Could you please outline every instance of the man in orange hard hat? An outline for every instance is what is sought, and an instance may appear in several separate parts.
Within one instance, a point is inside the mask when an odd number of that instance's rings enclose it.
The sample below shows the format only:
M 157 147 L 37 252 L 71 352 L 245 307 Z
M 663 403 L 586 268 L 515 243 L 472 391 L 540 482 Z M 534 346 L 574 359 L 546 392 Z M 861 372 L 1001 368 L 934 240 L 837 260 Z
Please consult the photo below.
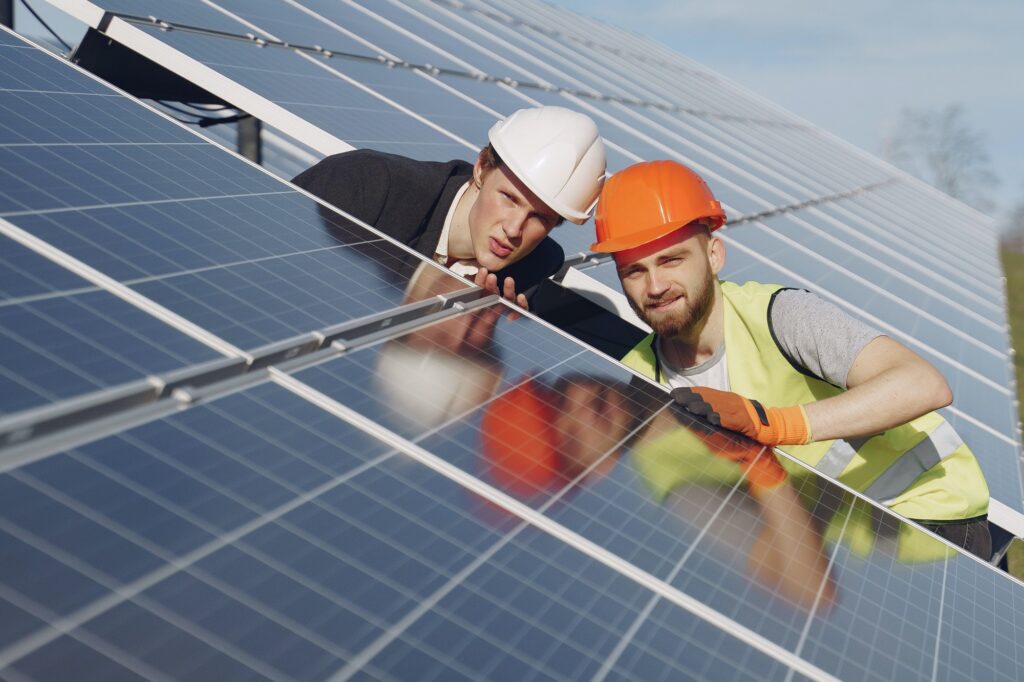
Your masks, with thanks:
M 596 212 L 597 241 L 591 249 L 614 254 L 618 275 L 631 307 L 654 331 L 624 357 L 623 363 L 673 389 L 674 399 L 690 411 L 769 446 L 784 446 L 785 451 L 909 518 L 914 519 L 987 560 L 992 550 L 986 519 L 989 499 L 986 481 L 970 449 L 934 410 L 950 404 L 953 396 L 944 378 L 932 365 L 908 349 L 806 291 L 750 282 L 741 285 L 717 280 L 726 258 L 725 244 L 713 233 L 725 223 L 725 213 L 705 182 L 689 168 L 669 160 L 637 164 L 617 173 L 605 183 Z

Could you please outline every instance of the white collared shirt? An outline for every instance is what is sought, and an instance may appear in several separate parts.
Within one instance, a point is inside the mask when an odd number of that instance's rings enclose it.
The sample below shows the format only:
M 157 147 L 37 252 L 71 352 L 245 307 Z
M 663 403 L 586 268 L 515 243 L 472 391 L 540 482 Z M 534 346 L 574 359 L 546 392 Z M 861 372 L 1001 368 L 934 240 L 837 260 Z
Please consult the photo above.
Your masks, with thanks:
M 471 181 L 467 181 L 457 192 L 446 216 L 441 234 L 433 257 L 435 261 L 442 265 L 446 265 L 448 260 L 448 244 L 450 229 L 452 225 L 456 209 L 465 193 L 469 189 Z M 447 267 L 457 275 L 471 277 L 476 275 L 480 268 L 479 263 L 473 258 L 457 260 Z

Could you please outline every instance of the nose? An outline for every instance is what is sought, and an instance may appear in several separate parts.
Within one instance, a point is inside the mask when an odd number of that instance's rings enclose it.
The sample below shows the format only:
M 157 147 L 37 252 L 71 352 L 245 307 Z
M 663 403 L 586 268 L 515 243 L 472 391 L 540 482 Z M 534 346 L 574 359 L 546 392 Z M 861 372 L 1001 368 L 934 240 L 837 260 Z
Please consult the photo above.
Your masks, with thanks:
M 656 269 L 653 269 L 647 273 L 646 282 L 646 293 L 649 298 L 658 298 L 662 295 L 669 289 L 670 285 L 667 278 L 660 277 Z
M 517 210 L 509 214 L 503 222 L 503 230 L 510 241 L 518 240 L 521 236 L 525 228 L 527 222 L 531 213 L 527 210 Z

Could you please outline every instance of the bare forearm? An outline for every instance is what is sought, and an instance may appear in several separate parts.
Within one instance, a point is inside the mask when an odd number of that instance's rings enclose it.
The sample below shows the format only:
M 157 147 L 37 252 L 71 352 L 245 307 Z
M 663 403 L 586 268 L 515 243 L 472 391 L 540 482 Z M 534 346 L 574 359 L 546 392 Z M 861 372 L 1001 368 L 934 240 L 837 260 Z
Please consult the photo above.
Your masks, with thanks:
M 812 437 L 815 441 L 872 435 L 905 423 L 921 415 L 949 404 L 952 399 L 948 386 L 940 374 L 928 364 L 913 362 L 891 367 L 837 396 L 805 405 Z

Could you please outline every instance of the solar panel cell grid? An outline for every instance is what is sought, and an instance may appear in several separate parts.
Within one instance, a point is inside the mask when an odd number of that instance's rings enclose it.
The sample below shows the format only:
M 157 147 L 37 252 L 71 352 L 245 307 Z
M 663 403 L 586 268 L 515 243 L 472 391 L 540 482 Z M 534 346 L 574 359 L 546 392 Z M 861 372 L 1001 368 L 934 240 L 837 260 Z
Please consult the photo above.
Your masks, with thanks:
M 340 71 L 369 69 L 372 74 L 383 72 L 383 67 L 344 63 L 337 69 L 333 62 L 312 62 L 289 50 L 274 48 L 261 49 L 252 43 L 177 31 L 166 34 L 158 29 L 143 28 L 198 61 L 215 66 L 216 70 L 259 92 L 270 100 L 287 105 L 288 109 L 325 130 L 343 128 L 348 132 L 344 140 L 355 147 L 370 147 L 423 159 L 459 158 L 473 153 L 471 148 L 366 91 L 351 84 L 330 69 Z M 402 70 L 406 90 L 414 85 L 425 96 L 435 97 L 440 108 L 451 107 L 456 109 L 468 105 L 410 72 Z M 235 24 L 230 31 L 243 34 L 252 31 L 241 24 Z M 464 116 L 463 120 L 470 122 L 477 120 L 477 116 Z
M 548 536 L 513 529 L 514 520 L 443 478 L 413 464 L 281 389 L 265 385 L 45 460 L 4 476 L 6 544 L 27 559 L 4 577 L 30 612 L 49 620 L 61 614 L 80 625 L 70 639 L 46 627 L 30 639 L 5 640 L 2 656 L 18 672 L 38 671 L 41 660 L 74 660 L 92 674 L 103 674 L 113 664 L 80 647 L 82 643 L 140 674 L 152 671 L 178 676 L 249 671 L 270 676 L 323 676 L 381 636 L 396 643 L 372 660 L 379 667 L 402 666 L 404 646 L 392 634 L 431 653 L 430 641 L 450 642 L 470 620 L 494 623 L 438 656 L 433 666 L 471 670 L 594 669 L 602 659 L 592 644 L 602 638 L 610 648 L 617 638 L 604 634 L 609 614 L 616 614 L 620 635 L 632 602 L 650 599 L 641 587 Z M 418 610 L 407 633 L 386 626 Z M 547 640 L 547 653 L 528 645 Z M 526 609 L 530 603 L 545 604 L 537 613 Z M 502 650 L 497 658 L 481 655 L 495 648 Z M 66 590 L 53 592 L 51 581 L 58 581 Z
M 870 259 L 861 258 L 825 239 L 817 232 L 814 217 L 792 214 L 763 220 L 728 231 L 729 236 L 784 268 L 805 273 L 809 278 L 843 299 L 861 307 L 867 307 L 880 318 L 903 329 L 918 339 L 959 360 L 969 359 L 979 372 L 999 383 L 1006 383 L 1008 369 L 1002 348 L 1005 342 L 991 328 L 963 314 L 957 315 L 950 305 L 945 306 L 945 315 L 940 317 L 927 313 L 919 301 L 935 300 L 935 296 L 922 288 L 909 285 L 897 269 L 884 270 Z M 973 327 L 979 327 L 979 333 L 975 335 Z
M 489 114 L 480 107 L 441 88 L 432 79 L 407 69 L 388 69 L 377 63 L 368 64 L 353 60 L 337 59 L 326 62 L 333 68 L 405 106 L 414 107 L 415 112 L 475 145 L 481 145 L 486 138 Z M 381 55 L 380 51 L 350 37 L 347 17 L 358 14 L 354 9 L 338 3 L 325 15 L 312 14 L 297 10 L 282 15 L 279 3 L 219 2 L 219 6 L 280 40 L 307 45 L 319 45 L 326 49 L 374 58 Z M 475 100 L 505 115 L 523 106 L 522 101 L 489 83 L 484 84 L 472 79 L 452 77 L 448 80 L 455 87 Z M 408 61 L 417 62 L 399 52 L 393 56 Z M 427 59 L 424 64 L 440 66 L 437 59 Z M 462 72 L 466 67 L 451 65 Z
M 95 80 L 84 78 L 71 72 L 49 55 L 5 33 L 0 39 L 0 64 L 4 65 L 0 73 L 0 90 L 23 91 L 30 93 L 48 92 L 111 95 L 110 89 Z
M 3 126 L 27 144 L 0 149 L 4 172 L 11 179 L 0 193 L 0 216 L 38 237 L 238 345 L 252 348 L 401 304 L 411 270 L 419 261 L 411 254 L 333 216 L 331 212 L 175 126 L 154 124 L 157 118 L 132 105 L 131 115 L 123 116 L 125 101 L 114 97 L 92 98 L 88 110 L 60 120 L 57 131 L 75 130 L 78 115 L 88 115 L 93 122 L 89 145 L 48 145 L 61 132 L 37 134 L 38 129 L 22 125 L 19 118 L 8 118 Z M 153 140 L 147 136 L 154 127 L 161 132 Z M 69 96 L 56 96 L 66 108 Z M 46 305 L 66 305 L 60 300 Z
M 918 597 L 940 594 L 933 563 L 918 570 L 898 557 L 897 527 L 870 541 L 888 548 L 853 556 L 849 547 L 863 547 L 865 527 L 848 523 L 850 498 L 811 477 L 795 484 L 797 497 L 819 500 L 815 524 L 828 530 L 829 544 L 817 554 L 818 567 L 833 560 L 835 575 L 858 575 L 834 584 L 828 574 L 811 583 L 810 594 L 798 597 L 784 587 L 761 584 L 751 576 L 750 553 L 767 519 L 750 496 L 727 486 L 714 494 L 715 459 L 695 461 L 680 454 L 679 471 L 689 471 L 706 486 L 682 484 L 667 504 L 660 504 L 650 488 L 649 449 L 643 440 L 632 443 L 630 453 L 599 476 L 592 475 L 574 486 L 552 470 L 553 487 L 529 488 L 538 482 L 486 460 L 487 427 L 481 426 L 479 411 L 422 437 L 422 424 L 396 429 L 447 461 L 504 489 L 517 492 L 551 519 L 659 577 L 739 623 L 790 650 L 811 652 L 841 646 L 832 639 L 853 632 L 863 646 L 870 647 L 882 623 L 901 620 L 906 610 L 925 607 L 931 618 L 916 617 L 902 626 L 907 637 L 892 643 L 892 653 L 872 663 L 868 674 L 886 676 L 886 670 L 918 670 L 909 654 L 927 662 L 933 659 L 927 642 L 936 638 L 938 601 Z M 368 349 L 300 373 L 299 377 L 378 423 L 395 425 L 400 408 L 386 397 L 408 386 L 388 386 L 388 376 L 366 377 L 369 368 L 382 366 L 385 349 Z M 565 401 L 574 385 L 585 386 L 587 372 L 600 364 L 581 357 L 564 359 L 531 353 L 530 358 L 540 368 L 555 367 L 555 376 L 576 377 L 563 386 L 552 376 L 539 375 L 547 385 L 561 385 L 558 401 Z M 499 322 L 492 364 L 507 356 L 512 370 L 509 375 L 530 377 L 515 349 L 534 346 L 517 338 L 516 327 L 528 327 L 527 321 Z M 843 666 L 864 660 L 867 654 L 843 653 Z M 571 412 L 584 428 L 601 429 L 576 411 Z M 606 396 L 617 391 L 614 379 L 602 378 Z M 637 421 L 644 421 L 648 411 L 638 415 L 638 405 L 630 410 Z M 800 525 L 792 524 L 782 531 L 794 537 Z M 937 546 L 932 560 L 943 555 L 942 546 Z M 515 385 L 504 389 L 506 394 L 523 388 Z M 421 346 L 418 352 L 429 355 L 431 348 Z M 803 564 L 803 570 L 814 571 L 813 564 Z M 551 506 L 552 495 L 562 499 Z M 866 509 L 856 507 L 858 518 Z M 844 648 L 858 643 L 843 641 Z
M 106 291 L 97 290 L 86 281 L 61 268 L 5 237 L 0 237 L 0 286 L 4 290 L 0 302 L 0 336 L 5 351 L 0 354 L 0 413 L 11 413 L 155 374 L 218 357 L 217 353 Z

